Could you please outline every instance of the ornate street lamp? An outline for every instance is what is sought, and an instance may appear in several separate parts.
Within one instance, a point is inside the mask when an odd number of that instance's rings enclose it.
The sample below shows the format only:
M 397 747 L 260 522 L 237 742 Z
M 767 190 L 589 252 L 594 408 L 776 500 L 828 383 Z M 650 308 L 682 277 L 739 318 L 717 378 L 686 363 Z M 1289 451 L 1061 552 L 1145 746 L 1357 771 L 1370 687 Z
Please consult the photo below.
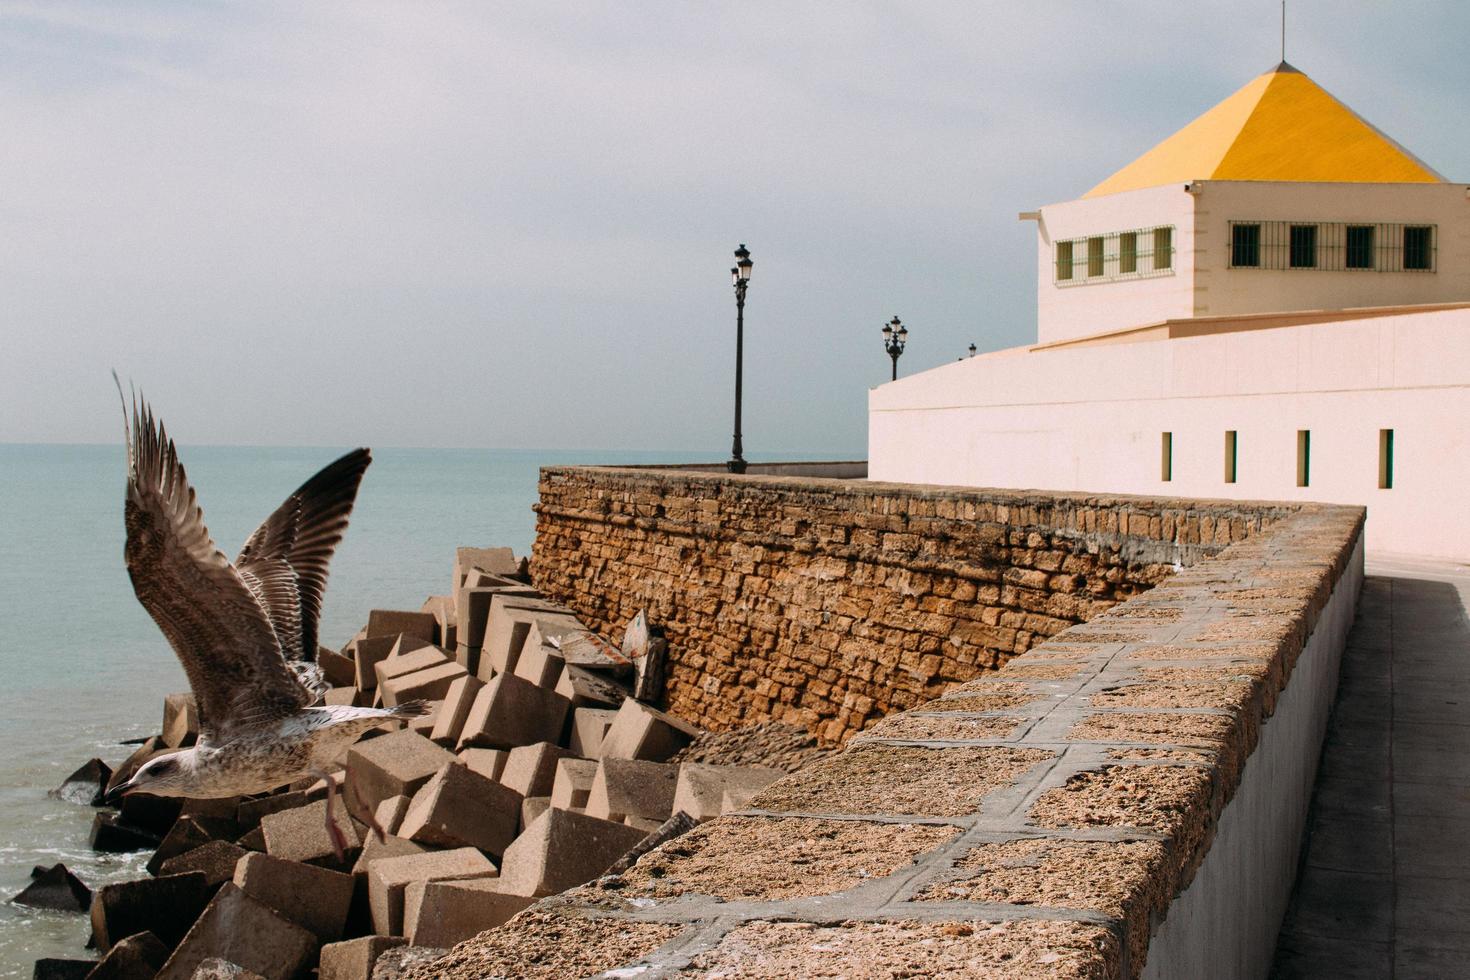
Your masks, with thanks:
M 743 340 L 743 311 L 746 293 L 754 264 L 746 247 L 743 242 L 734 253 L 738 263 L 731 270 L 737 305 L 737 335 L 735 393 L 735 413 L 732 457 L 727 463 L 727 470 L 732 473 L 744 473 L 748 465 L 742 454 L 741 416 L 742 396 Z
M 971 343 L 968 348 L 969 356 L 974 357 L 977 352 L 977 348 L 975 344 Z
M 899 318 L 895 315 L 891 322 L 884 325 L 882 329 L 885 349 L 892 360 L 892 380 L 896 380 L 898 360 L 905 348 L 908 332 L 906 327 L 901 323 Z

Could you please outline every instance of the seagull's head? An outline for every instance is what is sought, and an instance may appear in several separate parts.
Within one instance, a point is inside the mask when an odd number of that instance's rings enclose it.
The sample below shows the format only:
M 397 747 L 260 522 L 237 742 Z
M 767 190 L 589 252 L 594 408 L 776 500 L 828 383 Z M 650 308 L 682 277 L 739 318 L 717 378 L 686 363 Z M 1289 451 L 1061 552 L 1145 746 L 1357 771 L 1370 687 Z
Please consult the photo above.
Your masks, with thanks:
M 192 749 L 156 756 L 139 768 L 132 778 L 110 790 L 105 797 L 106 804 L 117 804 L 125 794 L 140 792 L 158 796 L 189 796 L 194 768 Z

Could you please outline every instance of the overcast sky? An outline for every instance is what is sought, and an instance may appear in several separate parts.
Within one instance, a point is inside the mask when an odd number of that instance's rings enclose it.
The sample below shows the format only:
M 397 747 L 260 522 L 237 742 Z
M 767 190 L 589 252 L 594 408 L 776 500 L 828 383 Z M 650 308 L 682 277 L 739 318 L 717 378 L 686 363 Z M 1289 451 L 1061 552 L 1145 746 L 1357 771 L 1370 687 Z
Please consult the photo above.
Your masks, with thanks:
M 0 441 L 111 442 L 119 437 L 110 366 L 143 386 L 183 443 L 707 449 L 712 459 L 729 452 L 735 312 L 728 271 L 736 244 L 748 242 L 756 265 L 746 308 L 746 455 L 798 450 L 843 457 L 865 452 L 867 389 L 889 377 L 878 328 L 897 313 L 912 330 L 902 373 L 1034 339 L 1034 228 L 1016 212 L 1076 196 L 1279 60 L 1277 0 L 994 3 L 353 3 L 0 3 Z M 1470 180 L 1470 3 L 1297 0 L 1290 5 L 1288 59 L 1450 179 Z

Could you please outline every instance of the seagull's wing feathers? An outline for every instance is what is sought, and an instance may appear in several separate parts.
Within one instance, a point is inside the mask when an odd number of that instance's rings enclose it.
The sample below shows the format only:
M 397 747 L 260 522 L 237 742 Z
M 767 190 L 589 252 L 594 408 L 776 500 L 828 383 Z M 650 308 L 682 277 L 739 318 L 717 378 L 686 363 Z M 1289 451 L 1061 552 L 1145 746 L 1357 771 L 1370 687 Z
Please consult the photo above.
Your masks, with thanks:
M 136 596 L 166 636 L 184 668 L 197 699 L 202 737 L 221 741 L 236 729 L 286 716 L 309 702 L 309 695 L 288 668 L 267 615 L 235 569 L 213 544 L 173 444 L 145 402 L 134 401 L 130 424 L 125 522 L 127 534 L 125 558 Z
M 287 661 L 316 662 L 320 610 L 327 579 L 329 562 L 346 529 L 362 477 L 372 458 L 368 449 L 360 448 L 329 464 L 300 487 L 250 536 L 236 561 L 237 570 L 268 616 Z

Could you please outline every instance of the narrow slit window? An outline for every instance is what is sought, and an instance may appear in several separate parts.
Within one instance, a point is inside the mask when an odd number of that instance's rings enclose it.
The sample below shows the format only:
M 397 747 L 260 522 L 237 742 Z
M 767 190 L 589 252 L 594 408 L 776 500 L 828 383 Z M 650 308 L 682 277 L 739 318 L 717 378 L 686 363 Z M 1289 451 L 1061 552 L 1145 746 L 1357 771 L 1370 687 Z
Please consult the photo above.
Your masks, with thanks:
M 1074 273 L 1074 243 L 1070 241 L 1063 241 L 1056 244 L 1056 277 L 1058 281 L 1072 280 Z
M 1172 269 L 1172 227 L 1161 227 L 1154 230 L 1153 239 L 1153 269 L 1158 270 Z
M 1087 274 L 1089 278 L 1104 276 L 1105 266 L 1104 238 L 1099 236 L 1087 239 L 1088 253 L 1087 257 L 1088 269 Z
M 1310 430 L 1297 430 L 1296 483 L 1297 487 L 1308 487 L 1310 482 Z
M 1317 264 L 1317 225 L 1292 225 L 1290 229 L 1290 268 L 1315 268 Z
M 1172 432 L 1162 432 L 1161 445 L 1161 481 L 1166 482 L 1172 481 Z
M 1394 429 L 1380 429 L 1379 434 L 1379 461 L 1378 488 L 1383 489 L 1393 489 L 1394 471 Z
M 1349 269 L 1374 269 L 1374 225 L 1349 225 L 1346 230 L 1345 266 Z
M 1432 226 L 1408 226 L 1403 229 L 1403 268 L 1407 270 L 1429 270 L 1433 268 L 1432 253 Z
M 1137 238 L 1137 232 L 1124 232 L 1119 235 L 1119 274 L 1133 273 L 1137 271 L 1137 261 L 1138 255 Z
M 1237 483 L 1237 430 L 1227 430 L 1225 434 L 1224 455 L 1224 482 L 1230 484 Z

